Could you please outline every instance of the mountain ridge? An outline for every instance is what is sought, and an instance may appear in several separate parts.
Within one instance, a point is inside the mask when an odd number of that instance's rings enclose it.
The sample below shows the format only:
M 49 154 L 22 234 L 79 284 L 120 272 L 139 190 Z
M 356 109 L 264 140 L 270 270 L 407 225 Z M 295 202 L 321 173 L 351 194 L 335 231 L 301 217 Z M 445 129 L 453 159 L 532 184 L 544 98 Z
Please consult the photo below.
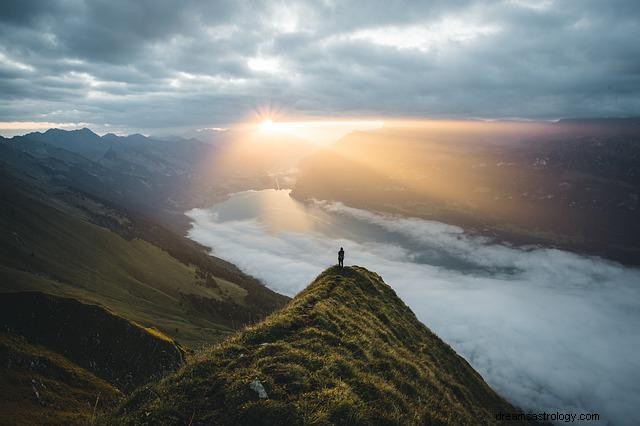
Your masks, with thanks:
M 257 324 L 249 327 L 216 346 L 199 353 L 192 362 L 160 382 L 139 389 L 104 423 L 118 424 L 272 424 L 498 424 L 495 415 L 499 412 L 515 413 L 519 411 L 493 391 L 465 360 L 421 323 L 380 276 L 361 267 L 354 266 L 345 268 L 331 267 L 322 273 L 284 308 Z

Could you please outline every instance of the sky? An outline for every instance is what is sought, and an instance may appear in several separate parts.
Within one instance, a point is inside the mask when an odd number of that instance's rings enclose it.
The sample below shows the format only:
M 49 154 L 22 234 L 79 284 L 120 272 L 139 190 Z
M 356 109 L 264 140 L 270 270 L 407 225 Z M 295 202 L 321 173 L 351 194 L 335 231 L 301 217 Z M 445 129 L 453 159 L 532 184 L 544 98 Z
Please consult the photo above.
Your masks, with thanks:
M 354 1 L 344 0 L 284 1 L 111 0 L 3 0 L 0 17 L 0 134 L 21 129 L 89 127 L 99 132 L 166 134 L 186 129 L 221 128 L 264 115 L 287 119 L 396 117 L 557 119 L 563 117 L 627 116 L 640 114 L 640 4 L 635 0 L 506 0 L 502 1 L 458 0 L 413 1 L 391 0 Z
M 212 208 L 192 210 L 189 215 L 194 221 L 189 237 L 214 249 L 214 254 L 230 261 L 279 292 L 292 296 L 299 292 L 325 268 L 335 263 L 338 248 L 341 244 L 346 250 L 345 265 L 360 265 L 380 274 L 422 321 L 469 362 L 498 393 L 528 412 L 600 414 L 601 422 L 582 422 L 597 425 L 636 425 L 640 396 L 640 286 L 640 269 L 627 267 L 601 259 L 553 249 L 505 246 L 464 234 L 460 227 L 431 221 L 382 215 L 330 202 L 302 205 L 291 199 L 286 191 L 265 190 L 239 193 Z

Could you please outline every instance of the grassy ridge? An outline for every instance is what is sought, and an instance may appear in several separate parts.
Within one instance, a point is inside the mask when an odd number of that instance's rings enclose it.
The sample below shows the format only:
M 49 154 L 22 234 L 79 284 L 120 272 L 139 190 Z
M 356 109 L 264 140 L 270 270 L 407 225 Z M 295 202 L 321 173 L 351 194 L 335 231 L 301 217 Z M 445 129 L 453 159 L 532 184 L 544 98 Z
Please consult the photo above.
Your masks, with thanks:
M 235 335 L 219 345 L 200 353 L 195 360 L 171 376 L 154 385 L 137 390 L 109 421 L 115 424 L 451 424 L 493 424 L 496 411 L 515 412 L 515 408 L 498 396 L 468 364 L 418 320 L 412 312 L 376 274 L 359 267 L 341 268 L 334 267 L 325 271 L 284 309 L 269 316 L 266 320 Z M 257 378 L 269 397 L 263 399 L 249 386 Z

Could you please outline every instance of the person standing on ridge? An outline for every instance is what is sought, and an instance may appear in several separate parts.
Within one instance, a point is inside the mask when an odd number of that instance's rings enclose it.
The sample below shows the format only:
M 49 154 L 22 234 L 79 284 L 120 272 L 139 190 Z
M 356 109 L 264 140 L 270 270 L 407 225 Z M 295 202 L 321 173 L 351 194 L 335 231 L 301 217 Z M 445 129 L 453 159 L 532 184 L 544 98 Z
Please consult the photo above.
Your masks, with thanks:
M 344 249 L 341 247 L 338 253 L 338 263 L 340 267 L 343 267 L 344 255 Z

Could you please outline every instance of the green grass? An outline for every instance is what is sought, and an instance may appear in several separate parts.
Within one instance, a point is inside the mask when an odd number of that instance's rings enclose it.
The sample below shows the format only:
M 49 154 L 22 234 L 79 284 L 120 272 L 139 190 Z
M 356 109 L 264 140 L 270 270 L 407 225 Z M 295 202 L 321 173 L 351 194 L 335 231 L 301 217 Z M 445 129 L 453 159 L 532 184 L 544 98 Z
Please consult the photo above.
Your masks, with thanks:
M 0 333 L 0 361 L 3 367 L 0 371 L 0 425 L 86 425 L 93 424 L 99 415 L 106 409 L 112 408 L 123 395 L 107 382 L 97 377 L 63 357 L 40 346 L 30 344 L 21 337 Z
M 450 424 L 494 424 L 496 411 L 511 412 L 517 410 L 496 394 L 470 365 L 419 321 L 411 311 L 376 274 L 359 267 L 340 268 L 334 267 L 324 272 L 282 310 L 271 315 L 262 322 L 234 335 L 222 343 L 198 353 L 192 361 L 176 373 L 155 384 L 139 389 L 105 422 L 116 424 Z M 261 380 L 269 399 L 261 399 L 249 385 L 255 379 Z
M 190 348 L 218 341 L 230 334 L 236 328 L 262 317 L 274 308 L 265 305 L 280 306 L 286 299 L 249 280 L 247 285 L 239 272 L 227 273 L 224 267 L 209 268 L 207 256 L 185 243 L 180 243 L 180 238 L 148 226 L 149 233 L 156 232 L 167 245 L 174 243 L 177 258 L 155 244 L 140 238 L 127 239 L 110 230 L 91 223 L 74 213 L 58 199 L 51 199 L 37 193 L 32 194 L 0 181 L 0 226 L 3 230 L 0 240 L 0 279 L 3 283 L 0 292 L 40 291 L 105 306 L 117 314 L 147 327 L 153 327 Z M 223 273 L 224 278 L 213 274 L 211 270 Z M 193 258 L 195 264 L 184 260 Z M 265 292 L 264 302 L 259 296 Z

